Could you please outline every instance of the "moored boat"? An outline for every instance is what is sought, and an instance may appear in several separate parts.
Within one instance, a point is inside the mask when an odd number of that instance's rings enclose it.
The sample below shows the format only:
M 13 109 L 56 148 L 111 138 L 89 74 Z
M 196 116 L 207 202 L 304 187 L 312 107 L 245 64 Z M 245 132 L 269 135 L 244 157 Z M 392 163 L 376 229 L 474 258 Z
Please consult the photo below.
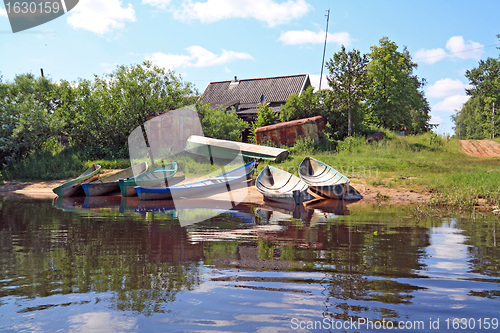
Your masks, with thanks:
M 255 159 L 265 159 L 275 161 L 282 161 L 286 159 L 288 155 L 288 150 L 279 148 L 258 145 L 219 139 L 210 138 L 196 135 L 192 135 L 187 140 L 185 150 L 194 154 L 232 160 L 237 156 L 242 156 Z
M 308 187 L 306 183 L 294 175 L 278 168 L 271 166 L 266 166 L 256 179 L 256 188 L 264 197 L 266 199 L 279 202 L 298 204 L 302 203 L 307 192 Z
M 141 200 L 167 200 L 184 197 L 185 198 L 201 198 L 225 191 L 231 190 L 237 188 L 240 183 L 244 187 L 247 185 L 243 182 L 251 176 L 255 168 L 255 160 L 245 165 L 228 172 L 215 177 L 208 178 L 201 181 L 196 182 L 165 187 L 152 187 L 136 186 L 135 190 Z
M 343 199 L 346 191 L 349 186 L 350 180 L 338 171 L 327 164 L 311 157 L 306 157 L 300 164 L 298 172 L 300 177 L 309 187 L 312 191 L 324 197 L 336 199 Z
M 119 180 L 134 177 L 134 174 L 140 175 L 147 171 L 148 165 L 145 161 L 141 163 L 112 174 L 96 180 L 89 182 L 82 183 L 82 187 L 86 196 L 100 196 L 113 194 L 120 189 Z
M 176 174 L 178 170 L 178 166 L 177 162 L 172 162 L 160 166 L 153 169 L 137 176 L 119 180 L 119 186 L 122 197 L 138 196 L 134 188 L 136 186 L 142 186 L 149 187 L 160 186 L 169 181 Z M 181 178 L 176 181 L 182 180 Z
M 99 175 L 98 174 L 101 169 L 101 165 L 94 164 L 90 167 L 78 177 L 59 186 L 53 189 L 53 192 L 60 197 L 83 196 L 84 194 L 82 187 L 82 183 L 98 179 Z

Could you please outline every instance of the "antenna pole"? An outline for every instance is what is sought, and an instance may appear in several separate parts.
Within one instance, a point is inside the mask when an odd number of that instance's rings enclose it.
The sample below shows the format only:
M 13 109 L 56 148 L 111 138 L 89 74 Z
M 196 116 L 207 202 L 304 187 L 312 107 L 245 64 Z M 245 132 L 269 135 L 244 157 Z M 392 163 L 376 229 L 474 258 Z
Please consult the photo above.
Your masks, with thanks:
M 327 42 L 328 31 L 329 19 L 330 9 L 328 9 L 327 12 L 327 22 L 326 27 L 325 40 L 324 47 L 322 64 L 321 69 L 320 80 L 319 85 L 319 89 L 317 90 L 321 90 L 321 86 L 323 73 L 324 63 L 326 50 Z
M 495 137 L 494 128 L 495 130 L 495 102 L 493 102 L 492 107 L 492 117 L 491 134 L 491 139 L 494 139 Z

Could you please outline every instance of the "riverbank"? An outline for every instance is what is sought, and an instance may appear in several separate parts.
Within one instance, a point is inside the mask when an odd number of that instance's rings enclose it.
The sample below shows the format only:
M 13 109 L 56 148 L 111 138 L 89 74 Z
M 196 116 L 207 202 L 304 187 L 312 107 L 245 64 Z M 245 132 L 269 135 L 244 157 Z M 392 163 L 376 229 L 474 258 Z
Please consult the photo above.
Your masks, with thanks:
M 481 209 L 491 210 L 500 205 L 500 157 L 485 155 L 497 144 L 489 140 L 468 142 L 443 138 L 431 133 L 418 136 L 400 137 L 396 136 L 366 145 L 364 138 L 349 138 L 339 144 L 336 152 L 321 151 L 315 147 L 292 148 L 288 159 L 281 163 L 271 163 L 286 171 L 297 174 L 297 167 L 305 156 L 312 156 L 330 165 L 351 179 L 351 184 L 364 198 L 359 202 L 394 203 L 421 203 L 436 207 L 443 207 L 447 209 L 471 211 Z M 6 181 L 0 188 L 0 195 L 14 195 L 30 197 L 47 198 L 56 197 L 51 189 L 61 184 L 64 180 L 52 181 Z M 252 187 L 248 201 L 256 203 L 263 197 Z M 263 161 L 256 171 L 257 175 L 269 162 Z M 477 148 L 486 144 L 490 148 L 481 150 Z M 96 162 L 87 161 L 83 167 Z M 480 151 L 482 157 L 476 157 Z
M 402 188 L 398 189 L 392 188 L 388 188 L 384 186 L 373 186 L 363 180 L 352 180 L 352 185 L 363 197 L 362 201 L 372 202 L 413 203 L 423 203 L 428 202 L 431 198 L 431 193 L 419 193 L 409 189 Z M 56 196 L 52 189 L 66 182 L 68 180 L 57 180 L 53 181 L 37 181 L 23 182 L 9 181 L 0 186 L 0 196 L 14 196 L 30 198 L 47 199 L 54 199 Z M 255 186 L 248 187 L 248 195 L 244 202 L 256 204 L 263 203 L 262 195 L 256 190 Z

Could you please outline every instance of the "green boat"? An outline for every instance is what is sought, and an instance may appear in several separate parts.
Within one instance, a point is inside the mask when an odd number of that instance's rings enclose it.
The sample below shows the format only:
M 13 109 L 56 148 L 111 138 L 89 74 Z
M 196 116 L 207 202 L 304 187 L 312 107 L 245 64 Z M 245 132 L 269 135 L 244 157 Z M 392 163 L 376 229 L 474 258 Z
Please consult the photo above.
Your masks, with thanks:
M 232 160 L 241 155 L 245 157 L 256 159 L 264 159 L 279 162 L 285 160 L 289 154 L 288 150 L 284 149 L 245 143 L 226 140 L 215 139 L 196 135 L 192 135 L 187 139 L 185 151 L 198 155 Z
M 101 169 L 101 165 L 94 164 L 79 176 L 73 180 L 67 182 L 53 189 L 54 193 L 61 197 L 83 196 L 85 195 L 82 187 L 82 183 L 92 181 L 98 179 L 99 175 L 98 174 Z
M 164 182 L 167 182 L 172 179 L 178 170 L 178 166 L 177 162 L 172 162 L 165 165 L 160 166 L 153 169 L 137 176 L 124 179 L 119 179 L 119 186 L 122 197 L 138 196 L 134 189 L 135 186 L 145 186 L 150 187 L 161 186 L 165 186 Z

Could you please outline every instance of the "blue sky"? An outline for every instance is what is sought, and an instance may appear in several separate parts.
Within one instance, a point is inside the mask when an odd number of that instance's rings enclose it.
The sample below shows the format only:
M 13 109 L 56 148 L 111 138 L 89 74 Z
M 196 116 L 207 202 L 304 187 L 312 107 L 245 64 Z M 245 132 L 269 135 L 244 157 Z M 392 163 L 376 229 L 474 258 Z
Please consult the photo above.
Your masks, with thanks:
M 331 9 L 326 61 L 345 44 L 348 50 L 355 48 L 364 53 L 370 52 L 370 46 L 377 45 L 380 38 L 386 36 L 402 48 L 407 47 L 418 67 L 416 75 L 427 80 L 425 91 L 432 109 L 432 123 L 439 123 L 438 133 L 451 133 L 453 124 L 450 117 L 467 99 L 465 92 L 468 81 L 464 75 L 466 70 L 476 67 L 480 59 L 500 56 L 500 43 L 496 36 L 500 31 L 498 16 L 500 4 L 497 0 L 462 1 L 428 0 L 411 1 L 267 0 L 193 0 L 187 1 L 165 0 L 81 0 L 74 9 L 53 21 L 19 33 L 12 33 L 4 5 L 0 4 L 0 30 L 1 60 L 0 73 L 5 81 L 12 80 L 16 74 L 31 73 L 39 75 L 41 67 L 53 81 L 87 79 L 110 72 L 118 65 L 130 65 L 150 60 L 160 66 L 173 70 L 195 85 L 201 94 L 210 81 L 263 77 L 309 73 L 316 88 L 319 81 L 326 24 L 326 10 Z M 323 80 L 323 89 L 328 84 Z

